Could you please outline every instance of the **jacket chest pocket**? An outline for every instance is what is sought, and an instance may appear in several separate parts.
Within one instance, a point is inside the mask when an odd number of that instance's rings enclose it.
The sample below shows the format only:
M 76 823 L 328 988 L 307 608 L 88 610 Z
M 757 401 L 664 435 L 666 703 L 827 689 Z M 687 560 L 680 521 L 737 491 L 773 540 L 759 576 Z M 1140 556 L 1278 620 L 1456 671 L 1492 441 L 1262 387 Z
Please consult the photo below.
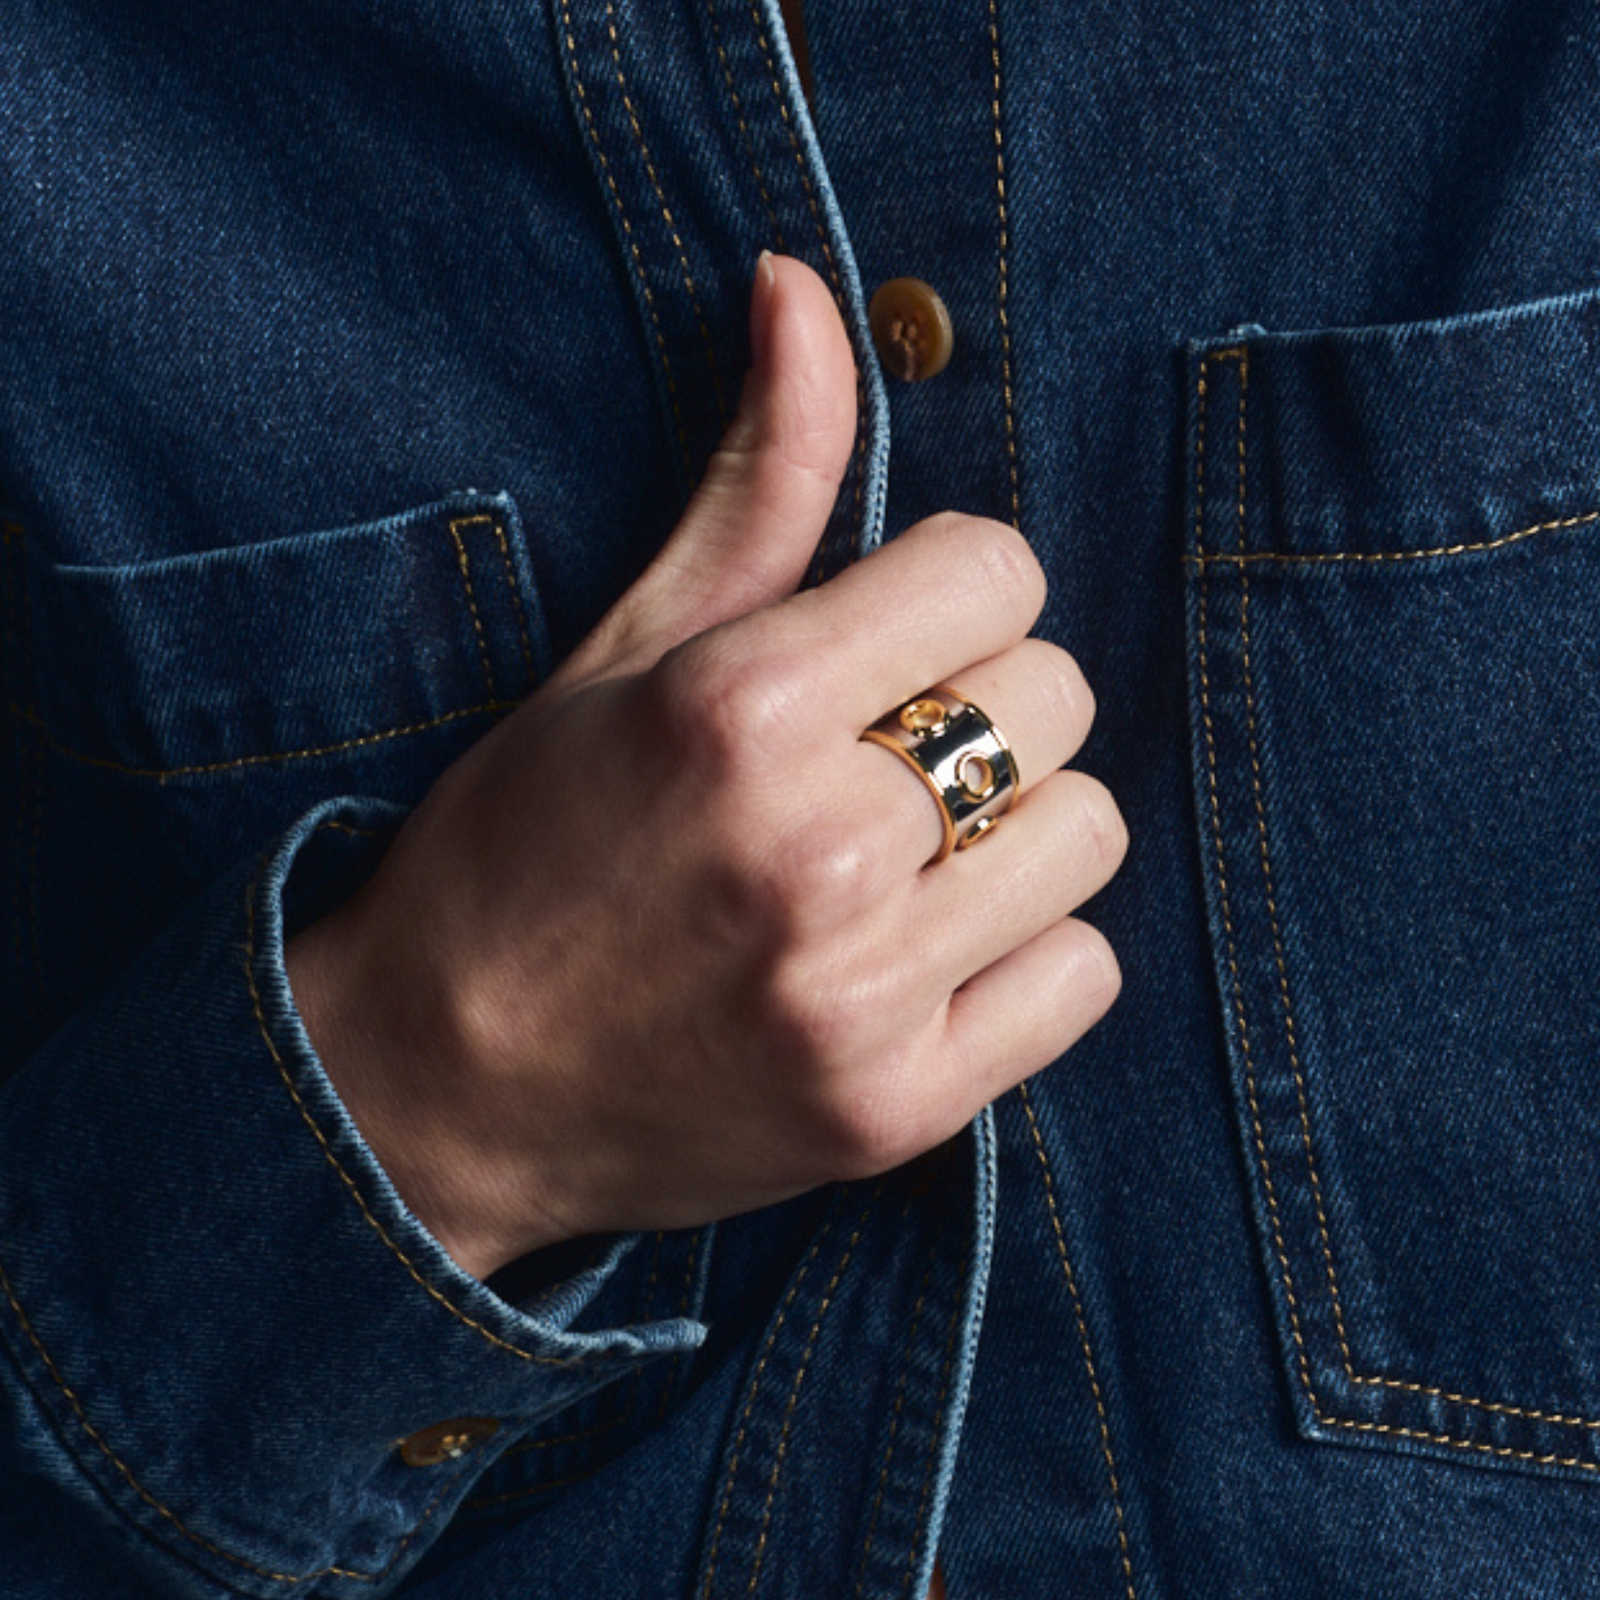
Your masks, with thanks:
M 7 548 L 7 680 L 17 737 L 16 817 L 9 876 L 15 941 L 12 979 L 41 1033 L 114 976 L 185 902 L 220 873 L 264 847 L 308 807 L 339 794 L 413 804 L 442 769 L 519 701 L 549 668 L 549 647 L 516 508 L 507 496 L 469 493 L 378 522 L 108 568 L 56 564 L 19 530 Z
M 1214 958 L 1245 1160 L 1290 1391 L 1304 1435 L 1600 1482 L 1600 654 L 1600 297 L 1585 296 L 1433 325 L 1246 339 L 1192 353 L 1190 435 L 1189 646 L 1196 808 Z

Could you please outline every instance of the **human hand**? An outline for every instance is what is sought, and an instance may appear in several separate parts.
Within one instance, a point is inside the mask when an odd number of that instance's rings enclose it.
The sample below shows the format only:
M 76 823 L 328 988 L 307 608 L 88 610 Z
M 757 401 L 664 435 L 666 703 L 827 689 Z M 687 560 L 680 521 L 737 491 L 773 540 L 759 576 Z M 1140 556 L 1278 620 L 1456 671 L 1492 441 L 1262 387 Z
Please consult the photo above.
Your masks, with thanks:
M 1101 784 L 1061 767 L 1088 733 L 1093 697 L 1067 653 L 1027 635 L 1044 602 L 1044 575 L 1019 534 L 998 523 L 951 513 L 931 518 L 815 590 L 795 594 L 836 496 L 855 436 L 855 376 L 850 347 L 826 287 L 801 263 L 767 257 L 758 270 L 751 311 L 754 358 L 739 414 L 667 546 L 561 670 L 439 778 L 361 894 L 292 940 L 286 960 L 300 1013 L 336 1087 L 403 1198 L 466 1270 L 480 1277 L 531 1249 L 588 1233 L 694 1225 L 896 1166 L 951 1136 L 986 1103 L 1057 1057 L 1111 1005 L 1121 981 L 1109 946 L 1071 912 L 1109 880 L 1126 848 L 1122 818 Z M 1007 733 L 1025 786 L 1015 807 L 981 844 L 926 869 L 943 835 L 938 806 L 902 761 L 858 736 L 879 715 L 934 683 L 953 683 Z

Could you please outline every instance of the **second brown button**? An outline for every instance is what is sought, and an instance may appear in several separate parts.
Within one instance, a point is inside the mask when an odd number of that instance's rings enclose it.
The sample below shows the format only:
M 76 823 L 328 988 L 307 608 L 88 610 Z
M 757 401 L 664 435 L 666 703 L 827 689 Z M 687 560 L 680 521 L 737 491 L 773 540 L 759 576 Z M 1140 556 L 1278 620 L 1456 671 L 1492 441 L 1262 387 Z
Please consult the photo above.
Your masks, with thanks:
M 877 351 L 886 370 L 904 381 L 917 382 L 933 377 L 945 368 L 953 349 L 953 328 L 948 310 L 935 290 L 922 280 L 910 276 L 887 281 L 875 291 L 869 306 L 869 321 Z

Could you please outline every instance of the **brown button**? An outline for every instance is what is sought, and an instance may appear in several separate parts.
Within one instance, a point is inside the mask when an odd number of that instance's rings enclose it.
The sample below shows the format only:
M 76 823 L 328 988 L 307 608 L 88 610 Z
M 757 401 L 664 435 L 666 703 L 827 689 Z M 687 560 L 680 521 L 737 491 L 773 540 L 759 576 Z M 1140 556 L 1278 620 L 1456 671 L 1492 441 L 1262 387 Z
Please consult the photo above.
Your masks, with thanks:
M 420 1430 L 400 1442 L 399 1451 L 402 1460 L 411 1467 L 427 1467 L 458 1459 L 496 1434 L 501 1426 L 495 1418 L 470 1417 L 441 1422 Z
M 888 281 L 875 291 L 869 306 L 869 322 L 878 353 L 886 370 L 905 381 L 916 382 L 933 377 L 945 368 L 953 349 L 953 328 L 948 310 L 937 293 L 921 279 L 906 277 Z

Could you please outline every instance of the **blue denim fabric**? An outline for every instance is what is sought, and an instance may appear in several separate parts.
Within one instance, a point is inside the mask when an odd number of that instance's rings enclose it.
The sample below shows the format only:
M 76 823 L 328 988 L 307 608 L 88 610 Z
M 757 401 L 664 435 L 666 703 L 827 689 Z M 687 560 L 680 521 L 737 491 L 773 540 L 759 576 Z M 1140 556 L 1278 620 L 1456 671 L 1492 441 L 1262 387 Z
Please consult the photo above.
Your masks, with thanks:
M 810 108 L 768 0 L 572 0 L 226 7 L 20 0 L 0 51 L 0 679 L 0 913 L 0 1592 L 65 1600 L 228 1596 L 921 1597 L 938 1551 L 954 1600 L 1600 1596 L 1599 922 L 1600 230 L 1595 224 L 1600 13 L 1550 1 L 1260 5 L 812 4 Z M 577 642 L 668 531 L 737 397 L 753 259 L 765 247 L 806 258 L 834 286 L 862 363 L 860 437 L 814 576 L 947 505 L 1017 521 L 1052 579 L 1042 630 L 1079 656 L 1101 706 L 1082 764 L 1112 786 L 1134 839 L 1125 871 L 1090 909 L 1124 962 L 1124 998 L 1086 1041 L 951 1144 L 900 1172 L 691 1233 L 596 1241 L 472 1282 L 406 1212 L 334 1095 L 293 1011 L 281 941 L 369 874 L 404 807 Z M 951 365 L 926 385 L 885 385 L 865 331 L 864 294 L 906 272 L 936 285 L 957 329 Z M 397 1441 L 461 1416 L 500 1424 L 461 1460 L 406 1466 Z

